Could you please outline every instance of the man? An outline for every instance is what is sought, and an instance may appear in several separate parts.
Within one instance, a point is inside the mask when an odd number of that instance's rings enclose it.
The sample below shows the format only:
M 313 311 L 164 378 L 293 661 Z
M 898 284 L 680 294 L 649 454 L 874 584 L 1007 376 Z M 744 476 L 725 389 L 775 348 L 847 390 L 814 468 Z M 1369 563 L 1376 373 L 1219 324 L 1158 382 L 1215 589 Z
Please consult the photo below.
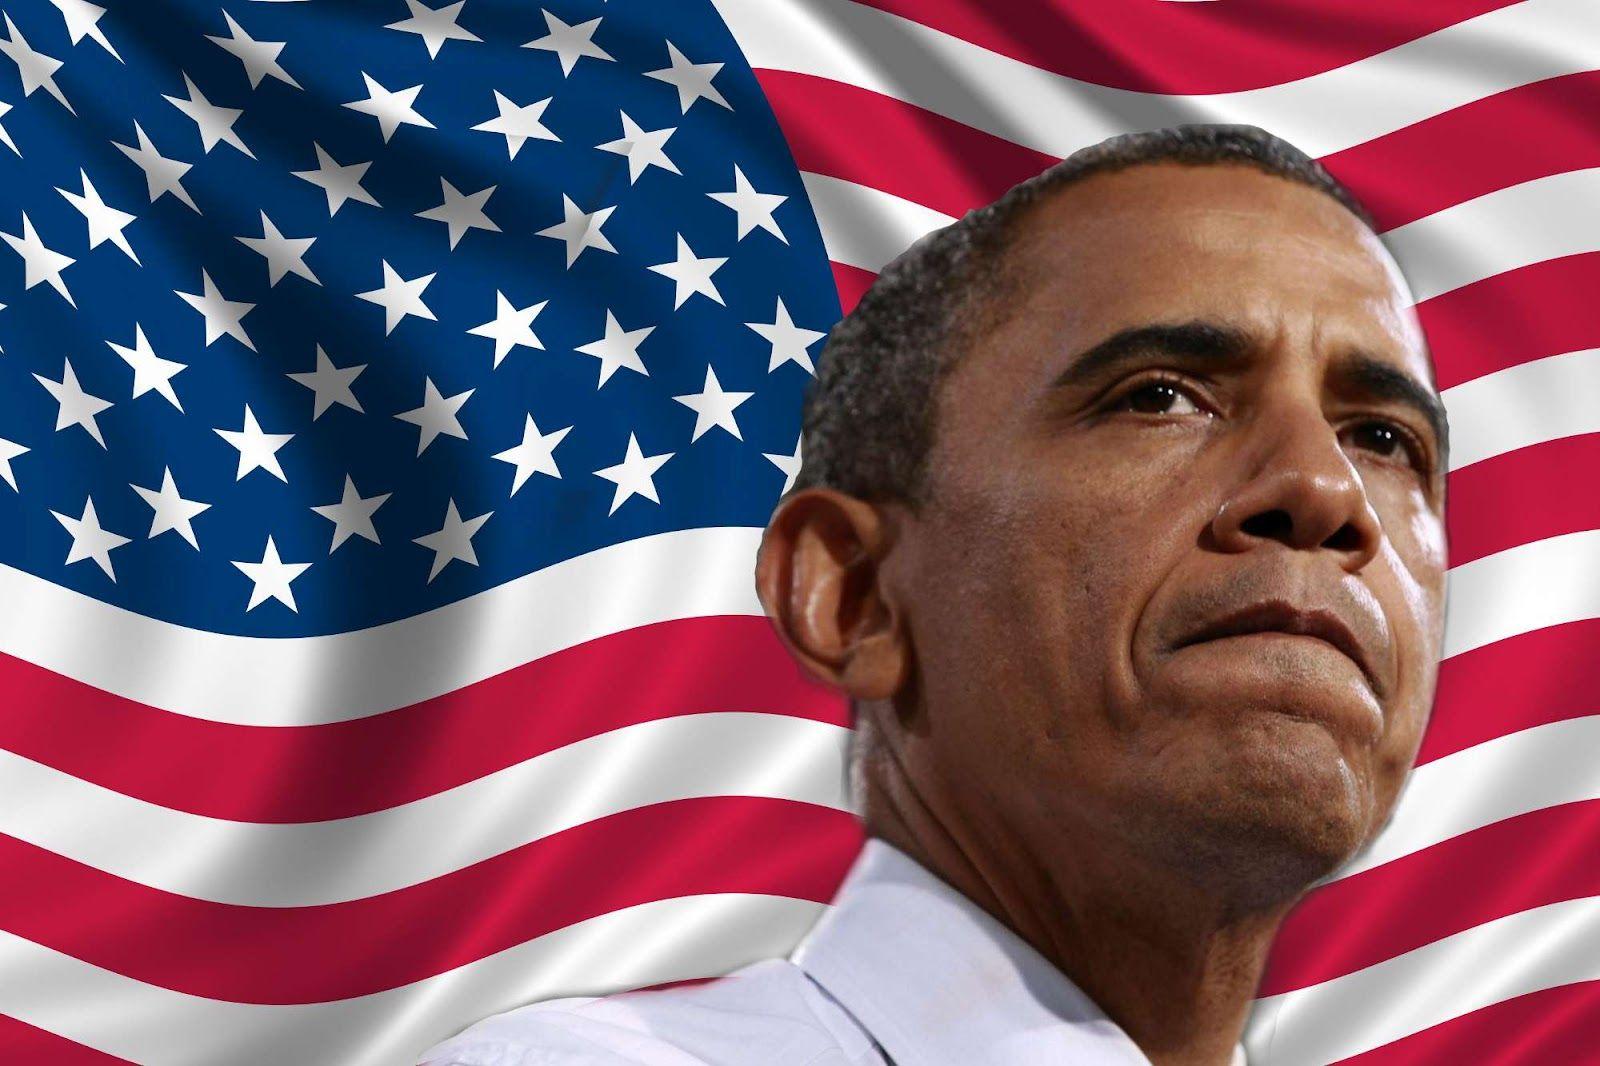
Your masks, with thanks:
M 1254 127 L 1193 126 L 1115 139 L 1080 153 L 912 247 L 832 333 L 804 413 L 804 469 L 766 528 L 756 572 L 759 595 L 781 638 L 807 670 L 849 694 L 859 715 L 854 782 L 870 839 L 830 910 L 789 959 L 762 961 L 707 985 L 544 1003 L 489 1020 L 436 1050 L 436 1063 L 1021 1066 L 1117 1063 L 1212 1066 L 1245 1061 L 1239 1041 L 1275 930 L 1308 887 L 1343 864 L 1384 826 L 1413 762 L 1433 699 L 1444 609 L 1446 422 L 1407 287 L 1361 209 L 1319 165 Z

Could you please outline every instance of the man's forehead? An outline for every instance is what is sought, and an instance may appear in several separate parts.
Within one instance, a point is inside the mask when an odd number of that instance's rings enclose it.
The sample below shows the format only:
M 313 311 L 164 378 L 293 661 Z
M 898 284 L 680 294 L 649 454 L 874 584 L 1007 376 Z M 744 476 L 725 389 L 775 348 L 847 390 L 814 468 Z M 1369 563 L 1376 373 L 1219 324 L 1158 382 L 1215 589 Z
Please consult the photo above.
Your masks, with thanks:
M 1077 348 L 1115 330 L 1149 321 L 1188 319 L 1227 320 L 1261 335 L 1310 323 L 1331 341 L 1388 350 L 1431 379 L 1425 344 L 1402 273 L 1380 240 L 1357 218 L 1323 191 L 1245 167 L 1154 165 L 1091 177 L 1059 191 L 1019 220 L 1003 258 L 1008 284 L 1001 287 L 995 323 L 1002 332 L 1052 335 L 1064 348 Z
M 1173 240 L 1221 256 L 1259 252 L 1264 240 L 1295 246 L 1296 252 L 1350 268 L 1357 265 L 1388 282 L 1392 260 L 1365 224 L 1327 193 L 1295 181 L 1238 164 L 1195 165 L 1143 164 L 1112 172 L 1092 175 L 1048 194 L 1014 222 L 1005 259 L 1020 267 L 1039 259 L 1098 259 L 1103 264 L 1160 251 Z

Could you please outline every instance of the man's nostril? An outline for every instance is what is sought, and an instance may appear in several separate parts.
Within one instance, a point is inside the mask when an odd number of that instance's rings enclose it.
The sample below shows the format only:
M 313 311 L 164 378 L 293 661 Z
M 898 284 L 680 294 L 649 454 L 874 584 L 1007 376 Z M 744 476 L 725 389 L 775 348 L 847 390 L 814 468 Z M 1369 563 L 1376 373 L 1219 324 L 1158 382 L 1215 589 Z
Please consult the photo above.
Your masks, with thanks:
M 1324 542 L 1325 546 L 1334 550 L 1348 552 L 1355 552 L 1362 548 L 1363 536 L 1353 523 L 1347 522 Z
M 1271 509 L 1251 516 L 1240 525 L 1241 531 L 1250 535 L 1266 539 L 1286 540 L 1293 531 L 1292 519 L 1288 512 L 1282 509 Z

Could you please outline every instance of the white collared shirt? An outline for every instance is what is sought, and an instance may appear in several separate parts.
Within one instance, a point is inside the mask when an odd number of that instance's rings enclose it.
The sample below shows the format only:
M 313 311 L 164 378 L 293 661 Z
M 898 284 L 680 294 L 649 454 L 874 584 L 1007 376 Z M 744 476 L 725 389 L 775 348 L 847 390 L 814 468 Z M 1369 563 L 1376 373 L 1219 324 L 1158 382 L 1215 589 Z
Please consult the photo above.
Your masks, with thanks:
M 828 910 L 787 959 L 766 959 L 701 985 L 546 1001 L 492 1017 L 423 1053 L 425 1066 L 1149 1066 L 1149 1058 L 1075 984 L 1016 934 L 905 853 L 879 838 L 869 838 Z M 1232 1066 L 1247 1066 L 1242 1045 L 1235 1047 Z

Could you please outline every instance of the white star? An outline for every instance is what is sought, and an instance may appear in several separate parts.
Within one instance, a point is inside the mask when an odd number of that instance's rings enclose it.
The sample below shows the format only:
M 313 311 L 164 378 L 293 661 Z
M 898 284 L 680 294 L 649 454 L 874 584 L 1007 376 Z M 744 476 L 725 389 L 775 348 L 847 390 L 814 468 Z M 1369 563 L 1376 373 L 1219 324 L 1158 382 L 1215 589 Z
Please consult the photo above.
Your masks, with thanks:
M 142 265 L 129 244 L 123 231 L 127 225 L 136 220 L 136 216 L 108 206 L 88 178 L 86 172 L 80 167 L 80 175 L 83 191 L 81 195 L 57 186 L 57 191 L 83 215 L 87 224 L 90 249 L 96 248 L 102 243 L 109 240 L 137 264 Z
M 207 272 L 202 270 L 202 295 L 174 292 L 203 316 L 205 328 L 205 344 L 208 348 L 213 342 L 225 335 L 232 336 L 253 352 L 257 349 L 246 333 L 240 320 L 257 305 L 251 303 L 226 300 L 221 294 Z
M 110 557 L 111 551 L 130 542 L 130 538 L 106 531 L 100 525 L 92 498 L 87 496 L 82 517 L 75 519 L 51 509 L 51 513 L 67 531 L 72 539 L 72 543 L 64 565 L 91 558 L 112 581 L 116 580 Z
M 4 143 L 8 147 L 20 158 L 21 154 L 18 148 L 8 132 L 2 127 L 0 127 L 0 143 Z M 10 105 L 0 100 L 0 117 L 2 117 L 12 109 Z
M 191 523 L 193 519 L 211 507 L 210 503 L 184 499 L 177 488 L 169 466 L 165 471 L 160 491 L 129 484 L 154 511 L 148 538 L 153 538 L 169 530 L 175 531 L 195 549 L 199 548 Z
M 356 294 L 358 298 L 379 305 L 385 309 L 385 333 L 386 337 L 408 314 L 435 321 L 436 317 L 422 300 L 422 293 L 437 274 L 432 273 L 410 280 L 403 279 L 384 259 L 382 265 L 384 281 L 380 288 Z
M 542 11 L 548 31 L 544 37 L 525 43 L 522 47 L 554 52 L 558 54 L 564 78 L 569 74 L 579 59 L 586 56 L 608 61 L 614 61 L 610 55 L 593 42 L 592 37 L 601 20 L 599 17 L 577 25 L 568 25 L 548 11 Z
M 295 88 L 303 88 L 278 63 L 277 58 L 285 46 L 286 42 L 259 41 L 252 38 L 227 12 L 222 11 L 230 29 L 230 37 L 207 35 L 209 39 L 240 60 L 249 78 L 252 88 L 258 87 L 264 77 L 271 76 Z
M 429 584 L 449 562 L 458 559 L 474 566 L 478 565 L 476 554 L 471 542 L 473 537 L 494 512 L 487 512 L 472 519 L 462 521 L 453 498 L 447 501 L 447 508 L 442 527 L 436 532 L 415 538 L 413 542 L 435 552 L 428 579 Z
M 708 363 L 703 391 L 699 393 L 674 396 L 675 400 L 696 412 L 696 422 L 690 442 L 698 440 L 700 436 L 713 427 L 722 427 L 736 438 L 742 440 L 742 436 L 733 413 L 735 409 L 752 396 L 754 392 L 724 392 L 712 368 Z
M 763 453 L 777 468 L 785 474 L 785 483 L 779 495 L 786 494 L 792 487 L 802 465 L 802 449 L 803 439 L 797 441 L 796 449 L 792 455 L 785 455 L 773 453 Z
M 163 98 L 195 122 L 205 153 L 209 152 L 219 141 L 231 145 L 250 158 L 255 158 L 252 152 L 233 129 L 233 125 L 242 114 L 242 109 L 225 108 L 211 103 L 185 72 L 183 76 L 188 95 L 188 99 L 163 94 Z
M 136 398 L 147 392 L 154 390 L 164 397 L 179 411 L 183 410 L 170 381 L 178 373 L 187 368 L 187 364 L 159 357 L 152 349 L 140 326 L 137 322 L 134 346 L 130 348 L 108 341 L 108 346 L 120 356 L 134 372 L 132 397 Z
M 454 249 L 462 236 L 472 227 L 500 233 L 500 228 L 485 215 L 483 207 L 498 186 L 490 186 L 473 194 L 463 194 L 445 179 L 441 178 L 443 203 L 437 207 L 417 213 L 417 217 L 447 223 L 450 249 Z
M 422 405 L 418 408 L 395 414 L 395 418 L 415 424 L 420 428 L 417 455 L 421 455 L 432 442 L 441 434 L 465 440 L 467 436 L 456 414 L 476 389 L 469 389 L 450 397 L 443 397 L 429 377 L 425 377 L 425 395 Z
M 216 433 L 239 451 L 239 457 L 236 480 L 242 480 L 245 475 L 258 468 L 266 471 L 287 484 L 287 479 L 275 454 L 294 437 L 293 433 L 271 434 L 263 432 L 248 404 L 245 404 L 242 430 L 235 431 L 216 429 Z
M 72 43 L 77 44 L 86 34 L 120 62 L 124 62 L 97 24 L 107 10 L 84 0 L 50 0 L 63 17 Z
M 304 262 L 303 257 L 315 241 L 315 237 L 289 238 L 284 236 L 262 210 L 260 216 L 263 232 L 262 238 L 253 238 L 240 236 L 235 239 L 263 256 L 267 261 L 269 277 L 269 286 L 275 286 L 287 273 L 292 272 L 320 286 L 320 281 Z
M 827 333 L 796 327 L 780 296 L 776 302 L 775 319 L 772 323 L 749 322 L 745 325 L 771 343 L 771 348 L 768 372 L 772 372 L 787 361 L 793 361 L 815 377 L 815 370 L 808 350 L 811 345 L 826 337 Z
M 63 65 L 61 61 L 32 49 L 12 20 L 8 12 L 4 16 L 9 40 L 0 43 L 0 52 L 16 63 L 25 97 L 42 87 L 60 102 L 70 113 L 76 114 L 60 88 L 54 81 L 54 73 Z
M 30 451 L 31 449 L 4 438 L 0 438 L 0 475 L 10 486 L 14 490 L 18 489 L 16 478 L 10 464 L 12 460 Z
M 569 269 L 586 248 L 590 248 L 615 253 L 616 249 L 600 230 L 615 210 L 615 206 L 600 208 L 593 212 L 583 212 L 570 197 L 562 193 L 564 221 L 538 231 L 537 235 L 563 240 L 566 245 L 566 265 Z
M 41 282 L 48 282 L 71 306 L 76 307 L 75 301 L 61 276 L 62 271 L 76 261 L 72 258 L 45 247 L 25 211 L 22 215 L 22 236 L 18 236 L 7 233 L 0 233 L 0 237 L 22 258 L 24 266 L 24 289 L 31 288 Z
M 335 504 L 311 507 L 315 513 L 333 522 L 335 526 L 329 551 L 330 555 L 350 536 L 359 535 L 377 545 L 380 541 L 372 521 L 373 514 L 391 496 L 389 492 L 366 498 L 360 496 L 350 476 L 346 474 L 341 501 Z
M 169 192 L 199 214 L 200 210 L 181 183 L 182 176 L 191 168 L 192 164 L 164 157 L 157 150 L 137 121 L 135 127 L 139 146 L 138 150 L 113 141 L 115 146 L 144 172 L 149 198 L 152 203 Z
M 710 277 L 727 262 L 726 258 L 697 258 L 683 236 L 679 234 L 677 238 L 677 258 L 671 262 L 650 266 L 649 270 L 671 279 L 675 284 L 674 309 L 680 308 L 691 295 L 699 293 L 719 304 L 725 303 Z
M 575 351 L 593 356 L 601 360 L 597 389 L 605 384 L 615 370 L 625 367 L 648 377 L 648 372 L 641 360 L 637 350 L 642 341 L 648 337 L 655 327 L 649 326 L 631 331 L 624 331 L 609 308 L 606 312 L 605 334 L 601 339 L 576 347 Z
M 704 98 L 731 110 L 731 106 L 711 83 L 713 78 L 723 67 L 722 63 L 693 64 L 668 40 L 669 67 L 645 73 L 645 76 L 673 85 L 677 90 L 682 111 L 685 115 L 694 102 Z
M 57 382 L 35 373 L 34 377 L 52 396 L 59 404 L 55 428 L 58 432 L 74 425 L 81 426 L 104 449 L 106 445 L 95 417 L 113 405 L 111 402 L 84 392 L 69 361 L 65 359 L 62 381 Z
M 559 479 L 561 475 L 553 457 L 553 450 L 571 430 L 570 426 L 545 434 L 540 433 L 531 414 L 525 416 L 525 424 L 522 442 L 511 448 L 495 454 L 493 458 L 515 465 L 514 480 L 510 495 L 514 496 L 532 473 L 544 473 Z
M 290 584 L 310 567 L 311 563 L 286 563 L 282 561 L 270 534 L 267 539 L 261 562 L 231 561 L 254 584 L 246 611 L 250 611 L 268 599 L 276 599 L 297 613 L 297 608 Z
M 467 331 L 472 335 L 489 338 L 495 340 L 494 361 L 493 365 L 497 367 L 514 346 L 521 345 L 543 350 L 543 345 L 531 329 L 531 323 L 549 301 L 541 301 L 524 308 L 517 308 L 497 289 L 496 296 L 496 318 Z
M 651 165 L 657 166 L 676 174 L 682 173 L 664 152 L 664 144 L 676 131 L 676 126 L 654 131 L 644 131 L 624 112 L 619 111 L 624 135 L 619 139 L 597 145 L 597 149 L 628 157 L 630 185 Z
M 405 0 L 412 15 L 406 19 L 387 25 L 386 28 L 417 34 L 424 42 L 431 58 L 435 58 L 446 40 L 481 42 L 481 38 L 456 24 L 466 0 L 435 9 L 430 8 L 415 0 Z
M 346 199 L 379 207 L 378 203 L 361 185 L 361 180 L 372 162 L 341 165 L 315 142 L 314 147 L 318 160 L 318 169 L 291 173 L 322 188 L 326 195 L 330 217 L 336 214 Z
M 789 243 L 773 217 L 774 210 L 788 199 L 785 195 L 760 193 L 750 183 L 736 164 L 734 170 L 735 187 L 733 191 L 707 194 L 710 198 L 736 211 L 737 239 L 741 240 L 755 228 L 759 227 L 771 233 L 784 243 Z
M 456 511 L 456 501 L 451 499 L 445 505 L 445 523 L 433 533 L 411 539 L 411 543 L 420 544 L 434 554 L 434 565 L 426 574 L 430 585 L 438 573 L 457 559 L 478 567 L 478 554 L 472 548 L 472 540 L 494 512 L 488 511 L 462 523 L 461 512 Z
M 622 463 L 596 471 L 596 475 L 614 483 L 616 487 L 608 515 L 612 514 L 628 499 L 635 495 L 640 495 L 656 503 L 660 502 L 653 480 L 654 474 L 676 453 L 666 453 L 647 457 L 642 454 L 634 434 L 630 433 L 626 456 Z
M 343 405 L 359 413 L 365 413 L 353 394 L 351 384 L 366 368 L 366 364 L 356 365 L 340 368 L 334 365 L 319 343 L 316 347 L 316 368 L 312 371 L 287 374 L 289 378 L 312 390 L 314 394 L 313 422 L 332 405 L 336 403 Z
M 553 98 L 549 97 L 521 107 L 496 90 L 494 96 L 499 113 L 497 117 L 474 126 L 473 130 L 505 135 L 509 159 L 514 159 L 528 138 L 560 142 L 560 138 L 547 128 L 542 121 L 542 115 Z
M 345 103 L 345 107 L 377 118 L 384 141 L 388 141 L 400 125 L 408 124 L 431 128 L 436 127 L 414 109 L 414 103 L 423 86 L 419 84 L 406 89 L 391 92 L 363 71 L 362 75 L 369 94 L 366 99 Z

